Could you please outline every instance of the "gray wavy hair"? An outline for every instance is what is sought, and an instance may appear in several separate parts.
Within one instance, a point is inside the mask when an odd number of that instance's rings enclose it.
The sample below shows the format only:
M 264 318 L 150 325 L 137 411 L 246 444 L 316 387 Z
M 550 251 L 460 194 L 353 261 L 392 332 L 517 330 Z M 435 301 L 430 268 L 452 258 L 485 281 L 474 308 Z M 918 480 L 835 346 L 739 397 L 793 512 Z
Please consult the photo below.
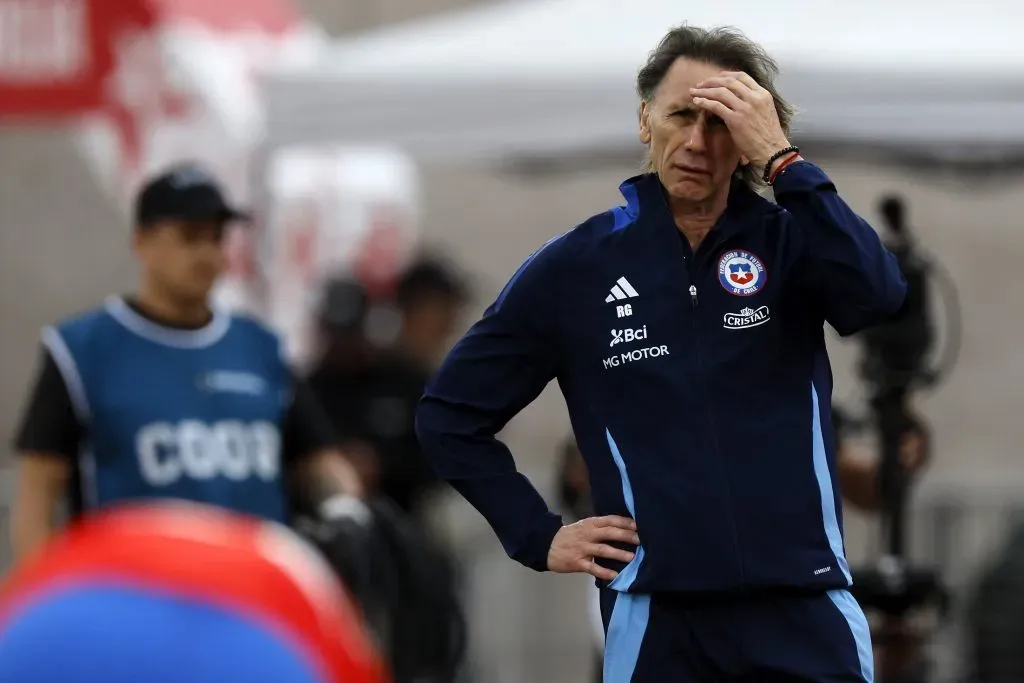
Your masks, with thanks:
M 680 57 L 716 65 L 728 70 L 745 72 L 772 95 L 783 131 L 788 135 L 796 109 L 780 95 L 773 82 L 780 71 L 776 61 L 759 45 L 734 28 L 728 27 L 705 28 L 683 25 L 669 31 L 650 54 L 637 76 L 637 92 L 641 100 L 649 103 L 671 67 Z M 748 166 L 740 166 L 735 174 L 755 190 L 764 186 L 760 170 Z M 649 155 L 644 165 L 647 172 L 654 171 Z

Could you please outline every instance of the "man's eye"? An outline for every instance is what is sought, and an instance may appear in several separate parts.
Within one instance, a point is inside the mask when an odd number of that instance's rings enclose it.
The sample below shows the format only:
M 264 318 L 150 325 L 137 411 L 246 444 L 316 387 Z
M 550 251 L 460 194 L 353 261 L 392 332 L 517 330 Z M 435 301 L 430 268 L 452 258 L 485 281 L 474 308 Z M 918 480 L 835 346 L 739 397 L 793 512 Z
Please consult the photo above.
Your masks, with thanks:
M 720 117 L 712 115 L 707 118 L 707 122 L 709 126 L 722 126 L 726 123 Z

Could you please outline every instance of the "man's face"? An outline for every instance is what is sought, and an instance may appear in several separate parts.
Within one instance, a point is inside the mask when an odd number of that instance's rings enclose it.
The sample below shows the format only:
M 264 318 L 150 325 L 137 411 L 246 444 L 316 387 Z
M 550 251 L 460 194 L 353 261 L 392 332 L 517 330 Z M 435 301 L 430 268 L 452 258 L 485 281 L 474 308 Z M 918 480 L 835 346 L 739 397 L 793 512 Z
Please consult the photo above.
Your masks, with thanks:
M 154 277 L 163 289 L 174 296 L 186 301 L 205 301 L 225 266 L 223 247 L 225 223 L 217 219 L 190 221 L 165 221 L 142 229 L 137 233 L 136 250 L 148 275 Z
M 675 198 L 697 202 L 706 200 L 722 191 L 727 192 L 734 172 L 743 159 L 722 119 L 698 109 L 693 103 L 688 90 L 708 78 L 725 70 L 717 65 L 680 58 L 671 67 L 650 101 L 641 103 L 640 118 L 640 140 L 648 145 L 653 166 L 670 195 Z

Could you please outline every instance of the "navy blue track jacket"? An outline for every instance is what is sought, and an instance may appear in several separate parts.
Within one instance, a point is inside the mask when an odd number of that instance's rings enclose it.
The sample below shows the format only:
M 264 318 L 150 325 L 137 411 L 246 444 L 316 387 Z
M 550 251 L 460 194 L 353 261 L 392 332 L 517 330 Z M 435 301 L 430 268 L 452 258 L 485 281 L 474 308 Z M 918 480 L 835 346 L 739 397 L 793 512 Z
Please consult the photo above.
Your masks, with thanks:
M 824 172 L 808 161 L 791 164 L 775 182 L 775 205 L 739 183 L 733 184 L 725 213 L 694 254 L 674 223 L 659 179 L 653 174 L 630 179 L 620 187 L 627 204 L 598 215 L 547 243 L 521 266 L 480 321 L 457 344 L 427 388 L 418 410 L 417 430 L 425 453 L 437 469 L 491 524 L 509 555 L 527 566 L 544 571 L 551 542 L 561 523 L 528 480 L 516 471 L 511 453 L 494 435 L 556 378 L 565 398 L 577 440 L 589 469 L 596 514 L 633 516 L 642 543 L 633 561 L 621 569 L 611 588 L 631 592 L 672 591 L 702 593 L 787 588 L 827 590 L 852 584 L 844 550 L 830 413 L 831 371 L 824 340 L 825 321 L 845 336 L 888 318 L 903 304 L 906 286 L 895 261 L 872 228 L 845 204 Z

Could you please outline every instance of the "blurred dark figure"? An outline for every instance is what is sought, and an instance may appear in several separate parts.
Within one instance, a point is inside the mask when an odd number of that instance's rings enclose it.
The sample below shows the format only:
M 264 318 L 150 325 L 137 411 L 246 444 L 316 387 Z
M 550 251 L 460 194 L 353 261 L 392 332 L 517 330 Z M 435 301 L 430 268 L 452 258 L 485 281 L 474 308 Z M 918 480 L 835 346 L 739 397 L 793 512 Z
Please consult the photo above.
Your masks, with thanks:
M 318 315 L 322 357 L 309 376 L 309 386 L 319 399 L 348 451 L 357 455 L 356 464 L 365 483 L 373 519 L 365 529 L 359 524 L 343 527 L 306 520 L 306 534 L 313 537 L 341 575 L 361 589 L 357 594 L 387 652 L 396 683 L 451 683 L 459 669 L 465 647 L 465 634 L 459 602 L 457 569 L 445 550 L 437 546 L 423 521 L 421 503 L 440 483 L 420 452 L 414 429 L 414 412 L 427 380 L 427 371 L 403 354 L 377 347 L 366 333 L 381 307 L 375 306 L 364 286 L 352 279 L 335 279 L 325 286 Z
M 879 395 L 896 394 L 891 398 L 901 405 L 912 389 L 928 385 L 935 379 L 933 370 L 927 366 L 935 342 L 936 330 L 931 315 L 929 280 L 935 265 L 923 257 L 908 223 L 908 211 L 904 199 L 898 195 L 888 195 L 879 200 L 878 210 L 882 217 L 885 230 L 883 240 L 886 246 L 895 256 L 907 284 L 907 296 L 898 313 L 885 323 L 866 330 L 860 335 L 866 346 L 861 373 Z
M 366 289 L 355 279 L 337 279 L 326 284 L 318 317 L 323 349 L 322 359 L 310 375 L 310 384 L 350 450 L 358 454 L 358 467 L 372 492 L 390 498 L 400 509 L 418 518 L 428 497 L 443 485 L 422 456 L 414 430 L 415 409 L 435 365 L 445 353 L 468 296 L 466 285 L 455 271 L 436 259 L 424 258 L 413 263 L 399 278 L 395 301 L 400 317 L 399 331 L 390 348 L 380 348 L 368 339 L 367 327 L 375 311 L 385 311 L 391 302 L 372 302 Z
M 355 280 L 339 279 L 326 284 L 319 316 L 319 322 L 323 351 L 321 359 L 310 375 L 309 382 L 348 448 L 360 452 L 359 466 L 370 493 L 388 497 L 403 511 L 417 518 L 424 497 L 438 486 L 438 480 L 421 454 L 414 430 L 415 409 L 428 377 L 427 372 L 402 354 L 377 349 L 367 338 L 366 329 L 373 307 L 365 288 Z
M 904 200 L 899 195 L 887 195 L 880 200 L 879 205 L 879 211 L 889 229 L 898 232 L 902 231 L 906 224 L 906 210 Z
M 379 484 L 380 473 L 379 454 L 373 435 L 361 417 L 361 405 L 365 397 L 358 389 L 361 382 L 371 374 L 375 364 L 374 350 L 363 332 L 369 309 L 367 292 L 356 281 L 336 280 L 328 283 L 324 290 L 318 320 L 321 345 L 321 359 L 308 378 L 309 386 L 321 402 L 345 448 L 352 454 L 352 461 L 366 485 L 367 493 L 371 494 Z
M 438 260 L 425 257 L 415 262 L 403 273 L 397 288 L 396 302 L 402 318 L 401 330 L 396 343 L 396 351 L 412 363 L 431 373 L 447 351 L 468 298 L 467 286 L 454 270 Z
M 975 683 L 1019 683 L 1024 680 L 1024 621 L 1021 617 L 1024 612 L 1024 523 L 1018 520 L 994 560 L 983 570 L 974 595 L 967 608 L 967 630 L 971 647 L 969 653 L 969 680 Z
M 416 264 L 400 279 L 396 301 L 375 301 L 363 284 L 353 278 L 338 278 L 325 284 L 318 315 L 321 355 L 308 380 L 349 452 L 358 454 L 357 466 L 367 488 L 373 520 L 365 537 L 359 528 L 316 528 L 314 536 L 335 567 L 354 585 L 362 585 L 361 602 L 374 616 L 373 621 L 390 660 L 396 683 L 451 683 L 462 669 L 465 635 L 459 592 L 461 584 L 457 566 L 445 547 L 438 546 L 425 521 L 424 504 L 443 484 L 422 455 L 414 429 L 415 410 L 433 367 L 433 359 L 442 355 L 466 292 L 450 272 L 431 263 Z M 400 330 L 397 335 L 380 334 L 397 303 L 401 317 Z

